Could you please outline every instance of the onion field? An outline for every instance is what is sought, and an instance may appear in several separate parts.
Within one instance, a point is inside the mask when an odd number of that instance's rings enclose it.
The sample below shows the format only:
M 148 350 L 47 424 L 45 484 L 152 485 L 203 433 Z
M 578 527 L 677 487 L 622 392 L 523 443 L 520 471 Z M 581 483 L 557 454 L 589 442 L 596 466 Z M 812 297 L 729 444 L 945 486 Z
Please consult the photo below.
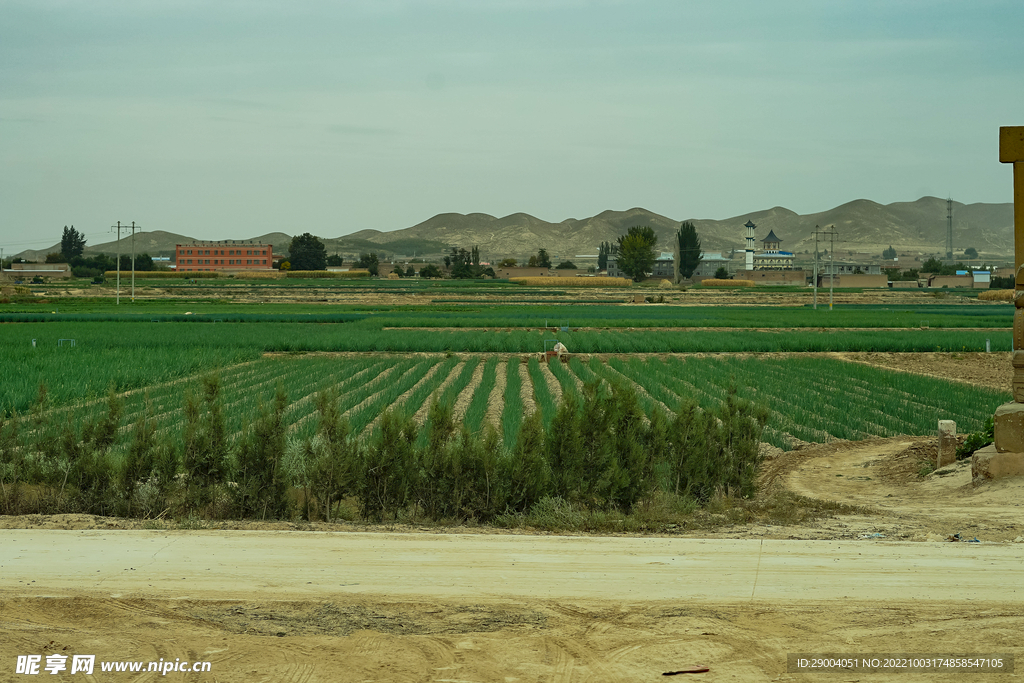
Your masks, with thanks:
M 526 416 L 537 410 L 547 430 L 564 393 L 580 393 L 588 381 L 635 387 L 644 414 L 673 413 L 692 401 L 708 411 L 719 406 L 730 392 L 765 406 L 771 412 L 762 439 L 788 451 L 797 440 L 811 442 L 907 434 L 934 434 L 938 419 L 955 419 L 961 432 L 980 430 L 984 422 L 1009 395 L 994 390 L 823 358 L 770 358 L 723 356 L 683 356 L 589 359 L 574 358 L 568 363 L 539 363 L 535 357 L 512 356 L 367 354 L 358 356 L 308 356 L 265 358 L 234 364 L 219 371 L 222 404 L 230 441 L 242 439 L 263 407 L 272 404 L 279 386 L 289 399 L 284 415 L 289 439 L 309 439 L 316 431 L 316 393 L 332 388 L 354 434 L 367 439 L 375 434 L 385 410 L 395 409 L 422 425 L 427 422 L 429 404 L 435 399 L 451 409 L 455 420 L 476 433 L 492 425 L 509 451 Z M 176 439 L 183 428 L 184 395 L 199 384 L 199 374 L 133 390 L 123 395 L 122 432 L 148 414 L 159 432 Z M 20 420 L 34 421 L 42 409 L 57 423 L 98 421 L 108 408 L 103 398 L 83 402 L 37 406 Z
M 249 361 L 258 361 L 264 353 L 351 352 L 400 353 L 487 353 L 512 354 L 538 352 L 560 339 L 573 353 L 629 354 L 638 353 L 905 352 L 948 352 L 985 351 L 987 342 L 993 351 L 1011 350 L 1010 329 L 858 329 L 854 330 L 766 329 L 690 330 L 683 328 L 576 330 L 527 329 L 457 330 L 423 329 L 381 329 L 374 319 L 325 322 L 217 322 L 220 317 L 201 322 L 50 321 L 0 325 L 0 346 L 5 350 L 0 369 L 0 412 L 28 411 L 43 381 L 56 404 L 101 396 L 112 388 L 119 393 Z

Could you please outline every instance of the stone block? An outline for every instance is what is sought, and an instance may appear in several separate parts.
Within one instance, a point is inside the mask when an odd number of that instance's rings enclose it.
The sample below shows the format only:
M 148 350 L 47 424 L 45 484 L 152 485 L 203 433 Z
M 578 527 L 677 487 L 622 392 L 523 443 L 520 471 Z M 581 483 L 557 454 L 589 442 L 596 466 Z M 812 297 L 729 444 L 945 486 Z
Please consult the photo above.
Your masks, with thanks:
M 949 420 L 938 420 L 938 453 L 936 467 L 937 469 L 956 461 L 956 450 L 958 445 L 956 437 L 956 425 L 955 421 Z
M 1024 452 L 998 452 L 993 444 L 976 451 L 972 457 L 972 475 L 976 484 L 987 480 L 1019 476 L 1024 477 Z
M 996 450 L 1000 452 L 1024 452 L 1024 403 L 1007 403 L 998 407 L 994 416 L 994 439 Z

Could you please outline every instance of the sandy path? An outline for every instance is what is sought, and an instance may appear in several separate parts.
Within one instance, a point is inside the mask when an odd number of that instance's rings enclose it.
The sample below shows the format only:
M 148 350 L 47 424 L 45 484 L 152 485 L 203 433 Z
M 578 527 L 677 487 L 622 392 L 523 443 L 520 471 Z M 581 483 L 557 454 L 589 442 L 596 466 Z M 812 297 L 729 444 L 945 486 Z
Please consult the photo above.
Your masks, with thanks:
M 911 538 L 922 541 L 929 534 L 943 538 L 956 533 L 989 541 L 1009 541 L 1024 535 L 1024 481 L 1019 478 L 992 481 L 973 486 L 969 459 L 922 478 L 913 475 L 915 459 L 907 460 L 911 471 L 903 476 L 894 476 L 892 466 L 909 447 L 934 442 L 934 438 L 910 437 L 894 437 L 887 439 L 871 439 L 859 442 L 839 442 L 815 445 L 805 449 L 785 454 L 772 464 L 775 474 L 787 489 L 804 496 L 869 507 L 880 514 L 870 525 L 872 532 L 885 532 L 888 538 Z
M 488 400 L 488 404 L 484 419 L 484 424 L 489 424 L 495 428 L 500 430 L 501 422 L 501 416 L 504 406 L 504 395 L 506 384 L 506 376 L 507 368 L 506 363 L 502 362 L 496 366 L 496 379 Z
M 456 399 L 453 409 L 453 417 L 456 422 L 462 421 L 468 408 L 472 401 L 473 395 L 480 384 L 482 380 L 485 364 L 482 358 L 476 366 L 468 384 L 462 390 Z
M 541 363 L 540 368 L 549 392 L 553 398 L 556 406 L 560 404 L 563 391 L 560 383 L 551 371 L 548 363 Z M 560 362 L 556 360 L 553 362 Z
M 813 601 L 837 598 L 885 600 L 996 600 L 1024 606 L 1024 589 L 1013 591 L 1020 573 L 1021 547 L 1011 544 L 853 543 L 846 541 L 809 541 L 507 535 L 501 536 L 367 533 L 184 531 L 105 531 L 9 530 L 3 533 L 11 552 L 5 560 L 0 595 L 48 594 L 90 594 L 117 598 L 138 593 L 157 598 L 237 600 L 249 598 L 254 591 L 271 591 L 275 600 L 307 600 L 356 594 L 429 599 L 587 599 L 661 601 Z M 955 597 L 951 597 L 945 579 L 950 572 L 982 573 L 986 578 L 959 586 Z
M 414 421 L 421 426 L 426 422 L 430 407 L 435 397 L 439 397 L 446 389 L 449 385 L 457 379 L 462 370 L 464 363 L 461 362 L 454 365 L 446 377 L 417 410 L 413 417 Z M 427 381 L 434 373 L 430 372 L 422 381 Z M 440 368 L 440 364 L 434 368 Z
M 537 402 L 535 397 L 533 380 L 529 373 L 527 364 L 519 364 L 518 371 L 521 382 L 521 388 L 520 395 L 523 406 L 523 416 L 525 417 L 538 410 Z

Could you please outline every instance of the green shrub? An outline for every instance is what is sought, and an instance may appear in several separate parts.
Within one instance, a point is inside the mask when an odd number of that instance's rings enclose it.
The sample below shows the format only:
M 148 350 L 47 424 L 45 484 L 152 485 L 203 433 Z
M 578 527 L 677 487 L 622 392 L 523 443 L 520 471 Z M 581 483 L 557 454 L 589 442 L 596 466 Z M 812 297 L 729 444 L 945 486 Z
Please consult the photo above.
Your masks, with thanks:
M 976 451 L 993 443 L 994 439 L 994 421 L 993 417 L 989 417 L 985 422 L 983 430 L 979 432 L 970 433 L 966 438 L 963 443 L 958 446 L 956 452 L 956 460 L 962 460 L 971 457 Z
M 286 441 L 286 426 L 284 422 L 284 414 L 289 402 L 283 387 L 279 383 L 271 409 L 260 405 L 260 414 L 256 419 L 251 430 L 239 444 L 233 476 L 235 486 L 230 489 L 235 509 L 242 517 L 263 519 L 284 517 L 288 509 L 287 484 L 282 464 Z
M 305 441 L 303 448 L 307 463 L 308 478 L 303 480 L 303 486 L 307 489 L 306 502 L 306 517 L 310 520 L 309 505 L 311 496 L 318 507 L 320 519 L 331 521 L 336 505 L 347 496 L 355 492 L 354 480 L 362 457 L 361 445 L 352 432 L 348 421 L 343 417 L 339 406 L 337 389 L 332 387 L 318 393 L 316 399 L 319 422 L 316 434 Z

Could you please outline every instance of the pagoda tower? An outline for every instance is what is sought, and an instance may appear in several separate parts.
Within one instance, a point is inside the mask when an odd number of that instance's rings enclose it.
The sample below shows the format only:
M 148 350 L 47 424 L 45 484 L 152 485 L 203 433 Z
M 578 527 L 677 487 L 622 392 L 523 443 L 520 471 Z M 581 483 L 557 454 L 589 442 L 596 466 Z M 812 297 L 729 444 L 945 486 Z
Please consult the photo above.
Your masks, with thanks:
M 747 230 L 746 235 L 745 262 L 745 268 L 748 272 L 753 270 L 754 242 L 755 241 L 754 232 L 756 225 L 752 223 L 749 219 L 745 226 Z

